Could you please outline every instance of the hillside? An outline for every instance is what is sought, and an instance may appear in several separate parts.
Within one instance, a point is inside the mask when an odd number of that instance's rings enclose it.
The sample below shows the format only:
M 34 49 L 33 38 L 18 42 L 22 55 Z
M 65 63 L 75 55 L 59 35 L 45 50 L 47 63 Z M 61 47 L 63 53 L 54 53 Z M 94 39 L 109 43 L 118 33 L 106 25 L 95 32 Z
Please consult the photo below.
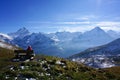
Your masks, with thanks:
M 120 79 L 120 75 L 119 77 L 120 72 L 119 71 L 120 67 L 116 67 L 105 69 L 96 69 L 89 67 L 86 66 L 80 63 L 73 62 L 65 59 L 56 57 L 41 55 L 36 55 L 35 60 L 34 60 L 30 62 L 11 62 L 11 60 L 14 56 L 13 51 L 13 49 L 3 48 L 0 47 L 0 79 L 3 80 L 16 80 L 14 79 L 23 80 L 27 80 L 25 79 L 32 80 L 114 80 L 112 79 L 118 80 Z M 16 48 L 17 47 L 13 48 L 16 49 Z M 9 46 L 11 46 L 10 44 Z
M 19 63 L 15 63 L 11 62 L 11 60 L 14 56 L 13 52 L 14 54 L 14 51 L 12 50 L 17 49 L 21 49 L 17 47 L 4 42 L 1 42 L 0 40 L 0 45 L 1 43 L 2 44 L 5 44 L 1 46 L 1 45 L 0 46 L 0 73 L 4 71 L 5 69 L 6 71 L 6 67 L 10 65 L 17 65 Z
M 118 39 L 117 39 L 105 45 L 96 47 L 90 48 L 84 51 L 74 55 L 68 58 L 75 61 L 84 63 L 85 64 L 93 67 L 102 68 L 110 67 L 115 66 L 119 66 L 120 64 L 120 38 Z
M 0 46 L 0 72 L 4 71 L 5 69 L 5 67 L 9 66 L 7 65 L 12 65 L 17 64 L 12 62 L 11 63 L 11 59 L 14 57 L 13 50 L 2 48 Z
M 54 57 L 50 56 L 38 55 L 36 56 L 35 60 L 34 60 L 30 62 L 11 62 L 11 58 L 13 57 L 13 51 L 8 49 L 0 48 L 0 79 L 3 80 L 16 80 L 14 79 L 21 80 L 28 80 L 26 79 L 33 80 L 114 80 L 112 79 L 119 80 L 120 78 L 120 72 L 113 69 L 117 69 L 116 68 L 104 69 L 106 70 L 100 69 L 94 69 L 86 66 L 82 64 L 77 64 L 79 63 L 74 62 L 61 58 Z M 115 72 L 112 72 L 113 71 Z

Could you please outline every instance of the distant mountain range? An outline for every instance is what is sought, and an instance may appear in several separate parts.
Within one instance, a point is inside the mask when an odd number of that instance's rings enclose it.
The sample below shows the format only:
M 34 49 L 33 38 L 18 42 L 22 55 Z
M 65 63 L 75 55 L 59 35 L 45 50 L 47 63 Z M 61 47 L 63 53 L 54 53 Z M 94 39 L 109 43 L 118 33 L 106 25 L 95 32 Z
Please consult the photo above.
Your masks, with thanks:
M 113 38 L 115 39 L 120 38 L 120 32 L 116 32 L 112 30 L 108 30 L 110 31 L 107 31 L 107 35 L 108 34 Z
M 109 67 L 116 66 L 120 65 L 119 63 L 120 61 L 120 38 L 118 39 L 117 39 L 105 45 L 92 48 L 90 48 L 84 51 L 79 53 L 80 54 L 76 54 L 68 58 L 74 61 L 81 62 L 85 64 L 93 67 L 104 68 Z
M 46 34 L 44 33 L 31 33 L 24 27 L 22 28 L 17 31 L 12 33 L 8 33 L 7 38 L 4 34 L 4 36 L 0 34 L 1 38 L 0 36 L 0 41 L 1 40 L 5 42 L 9 42 L 8 43 L 16 45 L 24 49 L 26 49 L 28 45 L 31 45 L 36 53 L 41 53 L 49 55 L 64 57 L 67 57 L 80 52 L 88 48 L 98 46 L 105 44 L 106 44 L 119 37 L 118 35 L 120 34 L 116 35 L 113 35 L 113 33 L 114 32 L 114 34 L 118 34 L 115 32 L 113 31 L 106 32 L 99 27 L 97 27 L 89 31 L 83 33 L 79 32 L 72 32 L 74 33 L 68 32 L 59 32 Z
M 30 32 L 24 27 L 22 28 L 17 31 L 12 33 L 8 33 L 9 36 L 13 38 L 18 38 L 16 37 L 22 38 L 28 35 L 30 35 Z

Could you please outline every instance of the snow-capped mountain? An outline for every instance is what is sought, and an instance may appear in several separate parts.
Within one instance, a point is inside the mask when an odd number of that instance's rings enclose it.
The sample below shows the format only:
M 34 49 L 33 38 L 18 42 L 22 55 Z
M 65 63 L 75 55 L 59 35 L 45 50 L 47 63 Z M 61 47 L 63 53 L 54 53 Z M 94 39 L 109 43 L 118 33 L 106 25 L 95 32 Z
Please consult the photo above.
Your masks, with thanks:
M 6 34 L 0 33 L 0 41 L 6 42 L 10 42 L 12 40 L 12 36 L 11 38 L 10 36 Z
M 82 36 L 78 36 L 78 37 L 73 39 L 74 42 L 83 43 L 81 44 L 86 44 L 86 46 L 92 47 L 100 45 L 105 44 L 113 40 L 114 39 L 110 36 L 103 30 L 99 27 L 96 27 L 90 31 L 85 32 Z
M 118 39 L 117 39 L 105 45 L 92 48 L 90 48 L 78 54 L 71 56 L 70 59 L 74 61 L 81 62 L 87 65 L 99 68 L 103 68 L 110 67 L 117 65 L 120 65 L 119 63 L 120 61 L 120 38 Z
M 0 47 L 2 48 L 11 49 L 12 50 L 17 49 L 17 47 L 5 42 L 1 41 L 0 42 Z
M 40 53 L 44 53 L 48 54 L 48 52 L 50 53 L 54 53 L 51 55 L 58 55 L 60 53 L 64 53 L 60 56 L 65 57 L 67 57 L 80 52 L 81 51 L 82 51 L 90 47 L 93 47 L 108 43 L 109 42 L 113 40 L 114 39 L 105 32 L 105 31 L 98 27 L 95 28 L 90 31 L 84 32 L 86 33 L 76 32 L 72 32 L 74 33 L 68 32 L 59 32 L 46 34 L 44 33 L 30 33 L 26 28 L 22 28 L 17 31 L 13 33 L 9 33 L 9 37 L 10 36 L 14 39 L 9 43 L 13 43 L 12 44 L 20 46 L 20 47 L 25 49 L 29 45 L 30 45 L 34 48 L 35 52 Z
M 18 38 L 16 37 L 22 38 L 30 34 L 30 32 L 24 27 L 22 29 L 21 27 L 18 31 L 11 33 L 9 33 L 7 34 L 13 38 Z
M 69 53 L 68 57 L 69 56 L 73 54 L 78 53 L 79 53 L 79 52 L 91 47 L 99 46 L 104 44 L 108 43 L 114 39 L 108 35 L 105 31 L 98 27 L 97 27 L 80 35 L 73 37 L 71 41 L 65 42 L 63 46 L 66 51 L 66 53 Z
M 80 53 L 79 52 L 84 50 L 90 47 L 93 47 L 102 45 L 108 43 L 114 39 L 115 38 L 113 38 L 109 35 L 103 30 L 99 27 L 95 27 L 95 28 L 91 30 L 84 33 L 78 32 L 71 33 L 69 32 L 59 32 L 48 34 L 47 36 L 56 41 L 57 46 L 61 47 L 61 50 L 62 48 L 64 52 L 64 56 L 67 56 L 65 57 L 72 55 L 76 53 Z
M 6 34 L 2 33 L 0 33 L 0 47 L 3 48 L 9 49 L 14 50 L 12 49 L 17 49 L 17 47 L 10 44 L 13 39 L 12 37 Z
M 76 49 L 74 45 L 74 43 L 72 43 L 72 39 L 73 39 L 78 36 L 82 35 L 82 33 L 80 32 L 71 32 L 73 33 L 69 32 L 64 32 L 66 31 L 62 32 L 59 32 L 47 34 L 47 36 L 54 40 L 55 42 L 56 40 L 56 45 L 61 48 L 64 54 L 62 54 L 62 57 L 66 57 L 75 53 L 76 53 Z M 79 49 L 80 49 L 80 48 L 79 47 Z M 74 49 L 74 50 L 73 51 L 73 49 Z
M 72 32 L 67 32 L 63 31 L 65 32 L 59 32 L 47 34 L 47 36 L 54 40 L 62 42 L 69 41 L 73 39 L 73 38 L 82 34 L 81 32 L 76 32 L 70 33 Z
M 106 32 L 111 36 L 111 37 L 115 39 L 120 38 L 120 33 L 116 32 L 112 30 L 110 30 Z
M 15 43 L 13 44 L 16 44 L 21 47 L 25 49 L 26 49 L 28 45 L 31 45 L 33 49 L 36 53 L 40 53 L 44 54 L 57 56 L 60 55 L 61 52 L 62 54 L 61 49 L 60 50 L 58 46 L 57 48 L 55 41 L 50 38 L 45 36 L 44 34 L 40 33 L 33 33 L 30 35 L 28 35 L 22 38 L 15 38 L 13 42 Z

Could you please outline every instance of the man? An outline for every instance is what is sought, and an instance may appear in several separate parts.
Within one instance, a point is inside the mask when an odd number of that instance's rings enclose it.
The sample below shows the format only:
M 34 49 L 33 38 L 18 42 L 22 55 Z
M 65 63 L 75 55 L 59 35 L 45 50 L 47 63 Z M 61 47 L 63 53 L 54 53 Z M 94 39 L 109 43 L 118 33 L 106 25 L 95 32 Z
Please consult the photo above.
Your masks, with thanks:
M 28 46 L 27 50 L 32 51 L 32 47 L 30 46 Z

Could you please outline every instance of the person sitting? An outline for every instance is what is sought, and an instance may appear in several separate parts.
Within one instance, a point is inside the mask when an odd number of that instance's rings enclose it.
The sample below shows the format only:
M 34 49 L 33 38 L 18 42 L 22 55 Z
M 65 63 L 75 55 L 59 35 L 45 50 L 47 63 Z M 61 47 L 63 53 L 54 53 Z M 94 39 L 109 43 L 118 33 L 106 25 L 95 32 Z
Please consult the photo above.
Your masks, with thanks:
M 32 51 L 32 47 L 30 46 L 28 46 L 27 50 L 30 51 Z
M 27 50 L 27 54 L 26 58 L 30 59 L 31 57 L 32 52 L 30 51 L 32 51 L 32 47 L 30 46 L 28 46 Z

